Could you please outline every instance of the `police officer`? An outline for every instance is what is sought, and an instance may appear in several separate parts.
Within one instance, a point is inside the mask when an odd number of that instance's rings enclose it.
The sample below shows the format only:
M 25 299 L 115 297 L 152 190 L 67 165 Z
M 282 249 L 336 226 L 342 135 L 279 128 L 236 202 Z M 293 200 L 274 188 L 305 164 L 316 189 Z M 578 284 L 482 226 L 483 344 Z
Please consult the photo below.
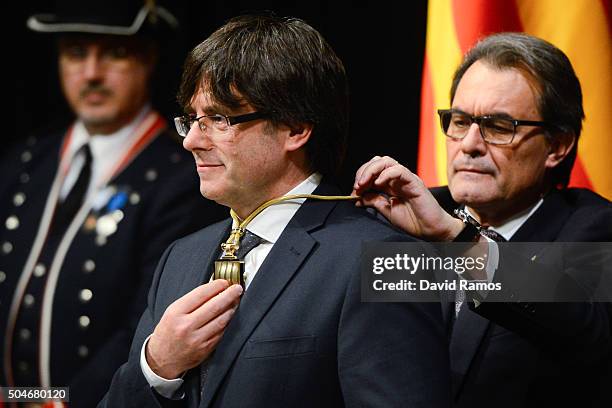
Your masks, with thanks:
M 0 384 L 12 386 L 70 386 L 70 407 L 93 407 L 107 388 L 113 373 L 127 357 L 133 331 L 144 308 L 153 270 L 163 250 L 175 239 L 222 217 L 221 207 L 200 197 L 191 157 L 181 147 L 165 120 L 150 104 L 149 82 L 160 50 L 157 39 L 178 26 L 172 13 L 152 2 L 120 1 L 86 2 L 65 0 L 58 3 L 56 13 L 31 16 L 26 25 L 34 31 L 54 34 L 58 47 L 59 71 L 62 90 L 77 119 L 61 132 L 32 136 L 14 148 L 2 161 L 3 178 L 0 187 L 0 324 L 2 329 Z

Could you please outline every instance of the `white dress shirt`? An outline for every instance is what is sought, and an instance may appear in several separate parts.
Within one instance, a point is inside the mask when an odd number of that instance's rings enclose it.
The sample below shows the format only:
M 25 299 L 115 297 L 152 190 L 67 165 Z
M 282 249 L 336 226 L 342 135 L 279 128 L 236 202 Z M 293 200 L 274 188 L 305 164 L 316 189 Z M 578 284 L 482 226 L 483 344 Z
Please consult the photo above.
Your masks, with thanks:
M 245 285 L 245 290 L 247 290 L 267 256 L 282 233 L 305 199 L 297 199 L 282 202 L 271 206 L 265 209 L 259 214 L 247 225 L 246 229 L 262 238 L 264 240 L 245 256 L 245 271 L 244 275 Z M 150 335 L 145 341 L 141 350 L 140 359 L 141 369 L 148 383 L 161 395 L 167 398 L 177 398 L 177 392 L 183 383 L 183 378 L 171 379 L 166 379 L 155 374 L 146 361 L 146 355 L 145 351 Z M 302 194 L 311 194 L 321 182 L 322 175 L 315 172 L 285 195 Z M 233 227 L 237 227 L 234 220 Z
M 489 229 L 495 231 L 504 237 L 508 242 L 512 237 L 518 230 L 533 214 L 541 205 L 543 203 L 543 199 L 541 197 L 540 200 L 530 207 L 520 213 L 516 214 L 506 221 L 501 225 L 497 227 L 489 227 Z
M 543 203 L 543 199 L 542 198 L 532 206 L 508 219 L 502 225 L 495 227 L 489 227 L 488 229 L 496 232 L 508 241 Z M 487 279 L 488 282 L 493 282 L 494 275 L 499 265 L 499 249 L 496 242 L 489 238 L 490 237 L 483 236 L 488 242 L 488 253 L 486 269 Z M 479 294 L 483 299 L 486 298 L 488 291 L 484 290 L 478 290 Z M 474 218 L 474 216 L 467 207 L 465 209 L 468 214 Z M 462 299 L 457 306 L 456 304 L 456 313 L 458 313 Z M 480 303 L 477 299 L 474 299 L 476 306 Z
M 89 134 L 84 124 L 81 120 L 77 120 L 74 125 L 71 139 L 66 151 L 67 157 L 72 157 L 70 167 L 67 173 L 59 193 L 60 200 L 64 200 L 68 194 L 78 178 L 80 171 L 84 164 L 85 158 L 84 152 L 78 150 L 85 144 L 89 143 L 92 157 L 91 177 L 85 200 L 91 199 L 102 181 L 110 172 L 116 164 L 118 157 L 118 152 L 124 152 L 130 138 L 138 125 L 151 109 L 151 105 L 146 104 L 131 122 L 117 131 L 111 134 Z

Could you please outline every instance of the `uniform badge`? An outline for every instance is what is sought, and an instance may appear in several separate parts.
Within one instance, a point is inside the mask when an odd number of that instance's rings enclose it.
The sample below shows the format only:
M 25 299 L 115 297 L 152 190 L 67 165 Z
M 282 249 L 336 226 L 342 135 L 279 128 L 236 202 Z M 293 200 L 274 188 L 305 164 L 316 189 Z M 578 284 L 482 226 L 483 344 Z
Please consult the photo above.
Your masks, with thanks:
M 87 230 L 95 230 L 96 236 L 96 243 L 99 245 L 104 245 L 109 237 L 117 231 L 119 223 L 124 219 L 124 208 L 128 202 L 131 190 L 128 186 L 108 186 L 96 195 L 92 208 L 93 212 L 88 216 L 83 227 Z

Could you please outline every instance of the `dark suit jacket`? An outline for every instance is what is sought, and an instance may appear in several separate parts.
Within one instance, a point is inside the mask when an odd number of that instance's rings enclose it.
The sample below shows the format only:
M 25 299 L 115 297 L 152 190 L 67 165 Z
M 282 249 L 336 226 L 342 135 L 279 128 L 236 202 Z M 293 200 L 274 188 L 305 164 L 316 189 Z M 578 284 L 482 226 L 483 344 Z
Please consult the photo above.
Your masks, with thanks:
M 475 407 L 610 406 L 610 383 L 604 384 L 605 377 L 609 381 L 611 338 L 610 306 L 604 303 L 484 303 L 477 307 L 464 308 L 453 326 L 452 313 L 444 313 L 452 330 L 450 336 L 450 351 L 454 404 L 458 407 Z M 549 193 L 540 207 L 512 237 L 511 242 L 587 242 L 612 241 L 612 206 L 610 202 L 589 191 L 581 189 L 568 189 Z M 448 213 L 459 205 L 453 202 L 448 187 L 431 190 Z
M 404 241 L 413 239 L 396 232 L 350 202 L 308 201 L 302 205 L 270 252 L 243 298 L 211 360 L 202 400 L 199 395 L 199 369 L 192 370 L 185 375 L 186 407 L 440 407 L 450 405 L 450 383 L 446 342 L 438 303 L 361 303 L 359 263 L 362 243 L 366 241 Z M 174 243 L 162 257 L 151 288 L 148 307 L 139 324 L 128 362 L 117 371 L 102 407 L 145 407 L 158 405 L 155 394 L 148 385 L 140 369 L 139 358 L 144 339 L 152 332 L 165 310 L 172 302 L 209 278 L 219 244 L 228 237 L 230 221 L 210 227 Z M 323 183 L 314 194 L 334 195 L 339 192 Z
M 175 239 L 226 217 L 226 209 L 200 197 L 192 159 L 168 131 L 160 134 L 120 173 L 110 183 L 132 198 L 122 205 L 123 217 L 115 231 L 102 246 L 96 243 L 96 231 L 82 227 L 72 242 L 60 271 L 51 308 L 43 308 L 42 312 L 30 313 L 31 308 L 20 309 L 28 314 L 9 340 L 6 333 L 9 310 L 15 289 L 35 237 L 48 193 L 57 169 L 63 132 L 30 139 L 1 160 L 0 203 L 0 242 L 11 242 L 12 251 L 0 254 L 0 269 L 6 276 L 0 284 L 0 342 L 2 346 L 0 384 L 7 385 L 4 356 L 6 342 L 12 340 L 23 356 L 11 358 L 13 370 L 26 369 L 20 377 L 32 378 L 31 383 L 18 385 L 38 385 L 38 331 L 41 314 L 51 314 L 50 374 L 52 386 L 70 386 L 70 407 L 94 407 L 107 390 L 114 372 L 127 359 L 130 342 L 139 318 L 146 305 L 146 296 L 156 264 L 164 250 Z M 34 308 L 41 304 L 43 291 L 48 284 L 49 268 L 47 263 L 45 275 L 31 278 L 26 291 L 34 297 Z M 17 229 L 5 229 L 4 221 L 10 216 L 18 217 L 19 225 Z M 79 325 L 81 315 L 90 318 L 86 327 Z M 83 289 L 91 290 L 91 298 L 81 296 Z M 26 198 L 22 204 L 14 199 L 20 193 Z M 31 332 L 29 339 L 22 336 L 22 328 Z M 103 208 L 97 217 L 107 211 Z

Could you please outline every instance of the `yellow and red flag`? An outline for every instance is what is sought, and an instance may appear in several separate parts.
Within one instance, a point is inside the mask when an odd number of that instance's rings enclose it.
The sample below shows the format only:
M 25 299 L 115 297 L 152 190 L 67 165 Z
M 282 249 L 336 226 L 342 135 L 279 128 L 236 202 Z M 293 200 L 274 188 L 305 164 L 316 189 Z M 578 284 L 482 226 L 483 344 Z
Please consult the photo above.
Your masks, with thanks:
M 445 139 L 439 127 L 436 109 L 450 107 L 449 96 L 453 72 L 459 64 L 464 53 L 482 37 L 496 32 L 509 31 L 521 31 L 547 40 L 562 50 L 569 58 L 581 83 L 584 101 L 585 119 L 578 147 L 578 156 L 572 172 L 569 186 L 590 188 L 612 201 L 612 167 L 610 163 L 612 151 L 612 23 L 609 0 L 575 0 L 564 2 L 556 0 L 429 0 L 427 26 L 426 53 L 424 63 L 422 84 L 420 133 L 418 153 L 418 174 L 429 187 L 447 184 Z

